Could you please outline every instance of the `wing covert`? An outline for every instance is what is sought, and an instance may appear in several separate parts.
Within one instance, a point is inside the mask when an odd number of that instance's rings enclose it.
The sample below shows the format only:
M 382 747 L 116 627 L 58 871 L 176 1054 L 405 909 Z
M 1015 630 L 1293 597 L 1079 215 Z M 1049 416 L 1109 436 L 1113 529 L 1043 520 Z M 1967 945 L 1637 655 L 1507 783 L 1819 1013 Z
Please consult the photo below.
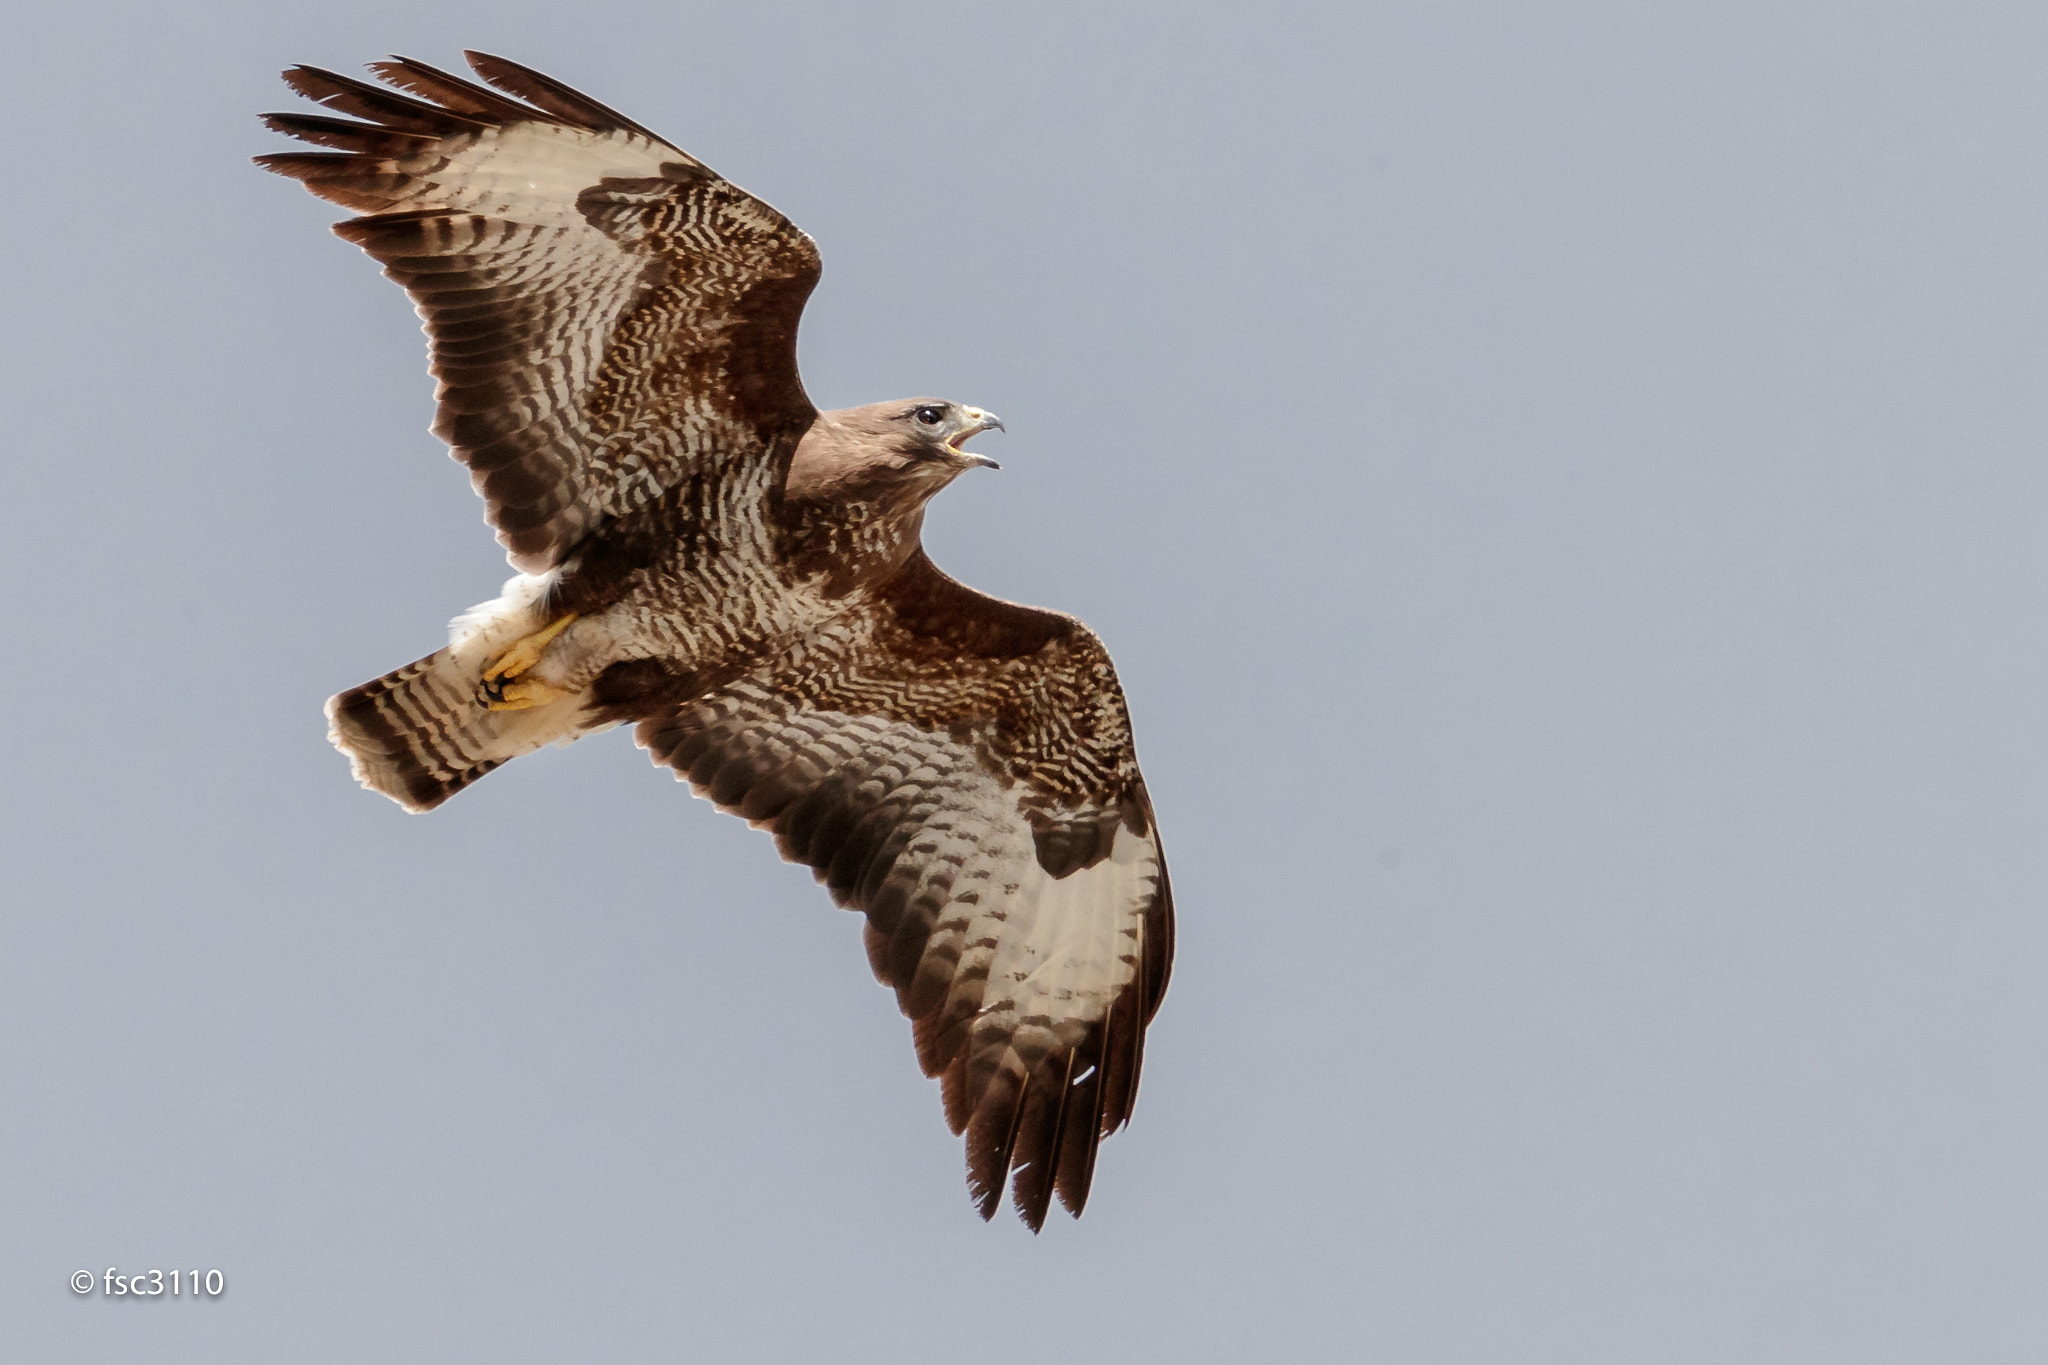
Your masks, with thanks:
M 515 99 L 403 57 L 372 66 L 377 75 L 410 95 L 303 66 L 285 73 L 294 90 L 353 119 L 297 114 L 266 115 L 270 128 L 335 151 L 272 154 L 257 162 L 364 216 L 336 225 L 408 291 L 426 325 L 439 408 L 433 429 L 468 467 L 514 567 L 538 573 L 556 565 L 594 525 L 640 508 L 692 476 L 727 482 L 739 466 L 767 464 L 787 450 L 816 416 L 797 377 L 795 339 L 800 313 L 820 271 L 814 243 L 777 212 L 634 123 L 539 73 L 473 52 L 471 66 Z
M 992 1215 L 1007 1182 L 1021 1216 L 1036 1231 L 1054 1194 L 1076 1215 L 1086 1202 L 1099 1140 L 1130 1119 L 1143 1057 L 1144 1034 L 1168 982 L 1173 938 L 1171 890 L 1148 798 L 1132 752 L 1120 689 L 1096 638 L 1072 619 L 983 598 L 926 565 L 910 576 L 924 585 L 907 600 L 882 604 L 868 620 L 804 642 L 763 667 L 707 688 L 694 678 L 670 688 L 654 663 L 625 666 L 598 690 L 612 717 L 639 719 L 638 741 L 721 808 L 773 833 L 784 858 L 809 865 L 840 905 L 863 912 L 869 965 L 910 1019 L 920 1067 L 939 1080 L 948 1125 L 966 1137 L 969 1187 L 984 1218 Z M 919 640 L 954 659 L 945 678 L 929 670 Z M 1117 723 L 1074 723 L 1094 709 Z

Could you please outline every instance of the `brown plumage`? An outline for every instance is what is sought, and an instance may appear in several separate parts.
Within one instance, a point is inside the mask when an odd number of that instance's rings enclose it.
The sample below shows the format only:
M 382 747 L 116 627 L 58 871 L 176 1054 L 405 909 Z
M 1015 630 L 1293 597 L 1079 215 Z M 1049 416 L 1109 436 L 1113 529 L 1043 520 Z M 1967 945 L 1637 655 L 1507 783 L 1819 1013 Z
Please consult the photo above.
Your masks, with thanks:
M 967 1139 L 969 1189 L 986 1218 L 1008 1183 L 1021 1216 L 1036 1231 L 1055 1194 L 1076 1215 L 1087 1199 L 1099 1140 L 1130 1118 L 1148 1025 L 1166 986 L 1172 950 L 1171 891 L 1120 688 L 1102 643 L 1075 618 L 989 598 L 945 576 L 920 548 L 924 507 L 953 477 L 993 461 L 962 448 L 993 416 L 933 397 L 818 413 L 796 374 L 795 327 L 820 268 L 814 244 L 778 213 L 631 121 L 536 72 L 473 52 L 469 63 L 493 90 L 403 58 L 372 65 L 391 89 L 303 67 L 285 73 L 292 88 L 348 118 L 270 114 L 269 127 L 332 151 L 261 156 L 258 162 L 363 215 L 336 226 L 408 290 L 426 324 L 440 408 L 433 428 L 467 466 L 518 575 L 499 598 L 456 620 L 449 647 L 330 701 L 332 736 L 364 785 L 425 811 L 511 757 L 620 723 L 700 794 L 773 834 L 783 857 L 809 865 L 839 904 L 864 913 L 870 965 L 911 1020 L 919 1065 L 941 1082 L 946 1120 Z

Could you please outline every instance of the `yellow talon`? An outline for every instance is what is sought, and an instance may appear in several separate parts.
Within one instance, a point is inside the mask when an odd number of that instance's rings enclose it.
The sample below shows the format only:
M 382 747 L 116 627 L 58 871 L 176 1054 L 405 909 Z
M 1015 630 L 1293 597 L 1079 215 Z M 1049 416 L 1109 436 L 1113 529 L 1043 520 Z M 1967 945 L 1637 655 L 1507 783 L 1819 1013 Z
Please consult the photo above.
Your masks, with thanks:
M 537 663 L 548 645 L 557 635 L 577 618 L 578 613 L 570 612 L 560 617 L 542 630 L 517 641 L 487 666 L 484 675 L 486 682 L 496 679 L 514 677 L 525 672 Z
M 495 711 L 515 711 L 549 703 L 569 694 L 562 690 L 537 681 L 524 681 L 505 684 L 493 689 L 494 699 L 487 703 L 488 709 Z
M 558 618 L 542 630 L 517 641 L 487 666 L 482 677 L 482 691 L 490 710 L 518 710 L 544 704 L 568 694 L 537 681 L 508 684 L 506 680 L 525 673 L 539 661 L 550 642 L 578 617 L 578 613 L 570 612 Z

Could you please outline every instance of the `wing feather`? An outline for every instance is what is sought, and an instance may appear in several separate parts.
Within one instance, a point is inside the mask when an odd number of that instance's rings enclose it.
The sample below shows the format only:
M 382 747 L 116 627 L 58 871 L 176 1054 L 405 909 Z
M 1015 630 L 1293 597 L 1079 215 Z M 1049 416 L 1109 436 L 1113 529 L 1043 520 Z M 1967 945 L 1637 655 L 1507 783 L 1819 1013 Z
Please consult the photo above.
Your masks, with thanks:
M 777 466 L 816 416 L 796 374 L 795 335 L 802 307 L 819 274 L 815 245 L 781 215 L 631 120 L 549 78 L 499 58 L 469 54 L 490 89 L 402 56 L 371 66 L 387 87 L 304 66 L 286 72 L 287 83 L 311 100 L 362 122 L 310 114 L 268 114 L 271 129 L 331 151 L 274 153 L 257 162 L 362 215 L 335 229 L 380 262 L 412 298 L 428 333 L 439 408 L 432 428 L 468 467 L 514 567 L 540 573 L 558 564 L 598 524 L 639 510 L 687 479 L 708 477 L 705 515 L 754 515 Z
M 481 129 L 487 125 L 440 106 L 392 92 L 377 86 L 316 67 L 297 65 L 282 72 L 282 78 L 295 92 L 324 106 L 389 129 L 431 135 L 438 138 L 467 129 Z
M 656 135 L 617 112 L 556 80 L 506 59 L 475 51 L 465 51 L 464 56 L 474 70 L 491 84 L 570 123 L 593 129 L 622 128 L 652 140 L 659 140 Z
M 1155 826 L 1131 750 L 1121 694 L 1098 643 L 1079 623 L 975 595 L 927 567 L 912 571 L 920 591 L 723 686 L 649 706 L 638 684 L 634 702 L 640 742 L 706 798 L 772 832 L 785 858 L 809 865 L 839 903 L 864 913 L 868 963 L 910 1019 L 919 1066 L 940 1081 L 948 1125 L 966 1137 L 969 1192 L 984 1217 L 992 1214 L 1007 1182 L 1021 1217 L 1037 1230 L 1055 1195 L 1075 1215 L 1085 1206 L 1099 1142 L 1131 1117 L 1146 1030 L 1166 983 L 1172 940 L 1171 895 Z M 952 678 L 941 685 L 920 646 L 955 651 Z
M 527 120 L 534 116 L 532 105 L 504 96 L 417 60 L 395 55 L 387 60 L 368 64 L 368 68 L 386 82 L 449 110 L 495 122 Z M 629 127 L 626 121 L 615 116 L 607 127 Z M 470 54 L 472 61 L 483 54 Z

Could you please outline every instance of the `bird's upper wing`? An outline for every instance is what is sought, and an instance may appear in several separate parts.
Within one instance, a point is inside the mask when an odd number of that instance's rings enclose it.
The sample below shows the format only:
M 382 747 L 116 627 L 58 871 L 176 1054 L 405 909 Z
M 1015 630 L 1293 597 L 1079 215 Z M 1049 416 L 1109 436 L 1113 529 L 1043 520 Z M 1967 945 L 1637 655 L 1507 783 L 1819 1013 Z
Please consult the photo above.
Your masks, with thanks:
M 1130 1118 L 1147 1028 L 1167 983 L 1174 934 L 1169 883 L 1152 812 L 1134 757 L 1123 695 L 1104 649 L 1078 620 L 990 599 L 944 577 L 920 555 L 886 602 L 836 635 L 829 631 L 756 670 L 700 694 L 656 677 L 653 664 L 627 665 L 598 685 L 619 716 L 640 718 L 639 741 L 722 808 L 774 832 L 784 857 L 810 866 L 840 904 L 865 913 L 869 963 L 910 1019 L 922 1069 L 941 1080 L 946 1119 L 966 1140 L 970 1192 L 987 1218 L 1009 1182 L 1020 1215 L 1037 1230 L 1055 1191 L 1075 1215 L 1086 1201 L 1099 1140 Z
M 626 118 L 540 74 L 495 57 L 466 53 L 474 70 L 507 96 L 401 57 L 371 67 L 383 80 L 424 99 L 303 66 L 284 75 L 300 94 L 361 121 L 285 113 L 265 117 L 270 128 L 337 151 L 264 155 L 256 161 L 363 215 L 336 226 L 408 290 L 426 324 L 440 407 L 433 428 L 468 466 L 514 566 L 535 573 L 556 565 L 594 524 L 635 510 L 689 479 L 708 476 L 711 498 L 741 464 L 763 465 L 787 452 L 816 415 L 797 377 L 795 336 L 801 309 L 820 272 L 814 242 L 776 211 Z

